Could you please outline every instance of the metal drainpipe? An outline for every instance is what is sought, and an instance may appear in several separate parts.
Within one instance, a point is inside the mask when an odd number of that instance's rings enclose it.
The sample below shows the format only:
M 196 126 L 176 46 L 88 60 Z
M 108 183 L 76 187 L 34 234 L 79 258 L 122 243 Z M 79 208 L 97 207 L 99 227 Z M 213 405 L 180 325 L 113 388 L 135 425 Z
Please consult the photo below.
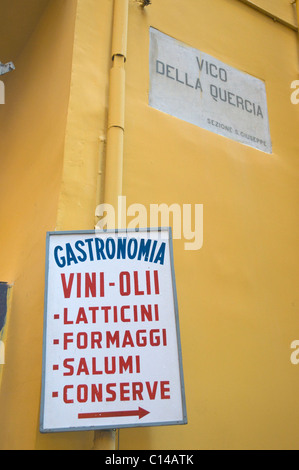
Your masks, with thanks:
M 123 160 L 124 130 L 125 100 L 125 65 L 127 53 L 128 13 L 129 5 L 129 0 L 114 0 L 113 26 L 112 39 L 112 65 L 110 74 L 108 121 L 106 155 L 104 203 L 108 204 L 112 204 L 115 210 L 116 219 L 115 220 L 117 226 L 118 214 L 118 196 L 122 196 Z M 116 434 L 116 430 L 95 431 L 94 438 L 94 450 L 115 450 Z
M 124 131 L 125 109 L 125 65 L 127 53 L 128 10 L 129 6 L 129 0 L 114 0 L 114 13 L 112 43 L 112 66 L 110 72 L 109 101 L 107 138 L 106 154 L 105 183 L 104 202 L 113 206 L 115 210 L 116 222 L 117 227 L 118 215 L 118 197 L 122 195 L 123 163 Z

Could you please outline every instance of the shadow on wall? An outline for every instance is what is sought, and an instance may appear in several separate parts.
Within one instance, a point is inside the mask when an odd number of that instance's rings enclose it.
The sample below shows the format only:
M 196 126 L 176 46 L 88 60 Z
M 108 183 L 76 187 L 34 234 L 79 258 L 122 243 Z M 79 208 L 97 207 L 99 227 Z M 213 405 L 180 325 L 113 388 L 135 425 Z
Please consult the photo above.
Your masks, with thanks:
M 5 348 L 4 344 L 1 340 L 3 335 L 3 330 L 6 322 L 7 308 L 7 299 L 8 285 L 5 283 L 0 283 L 0 365 L 3 365 L 5 362 Z
M 8 286 L 6 283 L 0 282 L 0 337 L 1 339 L 1 334 L 5 324 L 6 319 L 7 307 L 7 296 Z

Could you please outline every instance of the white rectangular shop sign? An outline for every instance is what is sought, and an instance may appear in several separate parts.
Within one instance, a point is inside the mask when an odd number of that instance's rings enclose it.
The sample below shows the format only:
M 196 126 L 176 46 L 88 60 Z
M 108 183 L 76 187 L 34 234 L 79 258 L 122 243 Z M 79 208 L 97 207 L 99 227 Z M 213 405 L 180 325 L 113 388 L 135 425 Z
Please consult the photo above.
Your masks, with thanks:
M 151 27 L 150 34 L 150 82 L 149 105 L 156 109 L 205 129 L 268 153 L 272 153 L 272 147 L 270 134 L 265 83 L 261 80 L 236 69 L 198 50 L 184 44 L 171 37 Z
M 44 326 L 42 400 L 41 407 L 41 432 L 51 432 L 161 425 L 186 423 L 186 414 L 177 303 L 173 263 L 171 230 L 167 228 L 158 229 L 68 232 L 51 232 L 47 234 L 47 257 Z

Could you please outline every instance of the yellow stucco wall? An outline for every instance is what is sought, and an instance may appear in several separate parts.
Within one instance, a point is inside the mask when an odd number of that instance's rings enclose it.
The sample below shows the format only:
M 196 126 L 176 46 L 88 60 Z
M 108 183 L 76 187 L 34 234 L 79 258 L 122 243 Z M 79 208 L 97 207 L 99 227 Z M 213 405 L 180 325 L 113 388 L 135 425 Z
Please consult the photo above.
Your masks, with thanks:
M 290 103 L 290 82 L 298 77 L 297 34 L 236 1 L 200 2 L 196 0 L 185 2 L 165 0 L 153 3 L 143 14 L 132 8 L 129 23 L 129 41 L 127 71 L 127 104 L 124 179 L 128 204 L 137 200 L 145 204 L 155 203 L 204 203 L 204 246 L 197 252 L 183 251 L 183 241 L 174 241 L 174 248 L 180 315 L 189 425 L 181 428 L 121 431 L 121 443 L 131 449 L 137 441 L 141 447 L 162 448 L 271 448 L 298 447 L 297 430 L 297 411 L 298 371 L 289 362 L 289 344 L 298 330 L 298 218 L 296 214 L 298 203 L 298 108 Z M 266 82 L 273 152 L 271 156 L 231 141 L 147 107 L 148 79 L 148 30 L 151 26 Z
M 296 16 L 296 3 L 288 0 L 248 0 L 248 3 L 251 3 L 277 17 L 295 26 L 299 25 L 298 24 Z
M 188 417 L 188 426 L 120 430 L 120 449 L 298 448 L 298 406 L 299 372 L 290 361 L 290 343 L 299 336 L 298 269 L 298 142 L 299 108 L 290 102 L 290 83 L 298 77 L 298 34 L 236 0 L 152 0 L 152 5 L 143 10 L 132 0 L 129 9 L 128 50 L 126 65 L 126 92 L 123 191 L 128 203 L 204 204 L 204 246 L 198 251 L 184 251 L 184 240 L 174 241 L 174 252 L 181 330 Z M 113 4 L 113 0 L 50 0 L 19 56 L 15 58 L 16 71 L 5 76 L 7 105 L 0 107 L 1 160 L 0 211 L 1 216 L 0 247 L 0 280 L 14 284 L 12 308 L 6 343 L 6 357 L 0 394 L 0 448 L 88 449 L 92 447 L 93 433 L 68 433 L 41 436 L 39 430 L 45 242 L 46 230 L 93 229 L 95 208 L 103 188 Z M 148 106 L 149 80 L 149 30 L 151 26 L 240 70 L 264 80 L 266 84 L 273 154 L 269 155 L 162 113 Z M 293 7 L 287 2 L 275 2 L 275 13 L 291 21 Z M 259 5 L 270 9 L 269 2 L 258 1 Z
M 0 107 L 0 134 L 1 148 L 0 171 L 1 178 L 0 193 L 1 228 L 0 233 L 0 279 L 13 285 L 13 299 L 6 340 L 6 363 L 3 367 L 3 379 L 0 392 L 0 449 L 30 449 L 40 446 L 39 415 L 43 310 L 45 232 L 56 228 L 57 207 L 61 181 L 65 133 L 70 87 L 76 1 L 70 0 L 52 0 L 48 5 L 31 29 L 19 53 L 9 59 L 14 61 L 17 70 L 3 77 L 6 87 L 6 104 Z M 54 436 L 46 446 L 63 447 L 67 444 L 61 438 L 56 445 Z M 31 14 L 29 0 L 27 14 Z M 80 436 L 74 436 L 73 440 L 78 440 Z M 81 435 L 80 446 L 84 444 Z

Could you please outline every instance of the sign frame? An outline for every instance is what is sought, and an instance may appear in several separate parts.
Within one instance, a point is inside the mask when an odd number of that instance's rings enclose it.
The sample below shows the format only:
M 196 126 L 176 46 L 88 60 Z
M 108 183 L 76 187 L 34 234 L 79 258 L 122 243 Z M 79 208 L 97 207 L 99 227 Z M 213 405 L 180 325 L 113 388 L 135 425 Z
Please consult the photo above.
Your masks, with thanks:
M 173 249 L 173 240 L 171 227 L 160 227 L 156 228 L 142 228 L 95 230 L 53 231 L 47 232 L 46 239 L 46 254 L 45 277 L 44 310 L 42 362 L 42 376 L 41 393 L 40 416 L 40 433 L 76 432 L 127 428 L 138 427 L 150 427 L 176 425 L 182 425 L 187 424 L 187 414 L 185 388 L 184 379 L 181 341 L 177 293 L 175 277 Z M 49 269 L 50 241 L 51 237 L 59 236 L 78 235 L 95 236 L 103 234 L 135 233 L 152 232 L 152 231 L 163 232 L 168 232 L 170 265 L 174 308 L 174 318 L 177 344 L 178 364 L 178 368 L 180 380 L 180 385 L 182 413 L 182 420 L 178 420 L 145 422 L 140 421 L 135 423 L 129 423 L 113 425 L 109 424 L 104 425 L 100 425 L 57 428 L 47 428 L 44 424 L 45 399 L 47 350 L 46 345 L 48 327 L 48 323 Z M 136 407 L 140 406 L 137 403 Z

